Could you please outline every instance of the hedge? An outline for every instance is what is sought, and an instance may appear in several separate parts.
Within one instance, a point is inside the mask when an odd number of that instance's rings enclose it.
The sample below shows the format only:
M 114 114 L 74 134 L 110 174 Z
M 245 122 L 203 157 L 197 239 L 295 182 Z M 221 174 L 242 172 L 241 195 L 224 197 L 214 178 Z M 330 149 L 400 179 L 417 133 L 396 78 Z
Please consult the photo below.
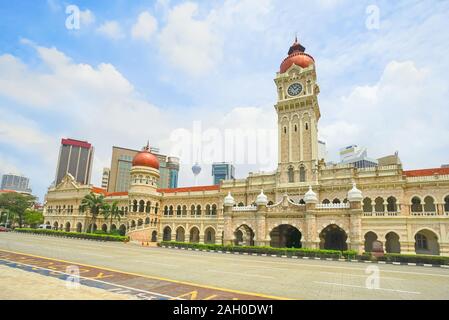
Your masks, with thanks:
M 391 254 L 387 253 L 382 257 L 377 258 L 377 260 L 382 261 L 394 262 L 413 263 L 431 264 L 438 265 L 449 265 L 449 257 L 447 256 L 420 255 L 400 254 Z
M 70 232 L 54 230 L 44 229 L 20 228 L 16 228 L 14 231 L 22 233 L 26 233 L 39 234 L 54 236 L 61 237 L 75 238 L 82 239 L 87 239 L 105 241 L 109 241 L 128 242 L 130 237 L 125 236 L 106 234 L 84 233 Z
M 265 246 L 238 246 L 226 245 L 206 244 L 192 243 L 169 241 L 164 241 L 158 244 L 161 246 L 170 246 L 182 248 L 187 248 L 203 250 L 208 250 L 228 252 L 238 252 L 251 254 L 255 253 L 259 254 L 292 256 L 305 257 L 332 258 L 338 259 L 341 258 L 346 258 L 349 256 L 356 256 L 358 252 L 354 251 L 322 250 L 318 249 L 296 248 L 277 248 Z

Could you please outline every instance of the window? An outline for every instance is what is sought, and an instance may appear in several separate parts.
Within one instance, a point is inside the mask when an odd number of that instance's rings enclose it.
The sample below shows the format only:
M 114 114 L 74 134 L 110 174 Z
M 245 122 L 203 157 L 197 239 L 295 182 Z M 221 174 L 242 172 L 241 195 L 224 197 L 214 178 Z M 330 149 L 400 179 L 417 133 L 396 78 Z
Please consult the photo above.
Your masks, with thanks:
M 139 203 L 139 212 L 144 212 L 145 208 L 145 203 L 142 199 Z
M 412 200 L 411 211 L 414 212 L 421 212 L 423 211 L 423 207 L 421 203 L 421 199 L 418 197 L 413 197 Z
M 177 216 L 180 216 L 182 214 L 181 207 L 179 204 L 177 207 Z
M 417 249 L 422 249 L 427 250 L 428 248 L 427 238 L 422 234 L 420 233 L 419 232 L 416 236 L 416 243 Z
M 289 183 L 293 183 L 294 181 L 294 171 L 292 167 L 291 166 L 288 170 L 288 179 Z
M 308 130 L 308 123 L 305 123 L 305 130 Z
M 164 215 L 167 216 L 168 216 L 168 208 L 166 205 L 164 208 Z
M 296 133 L 297 131 L 297 125 L 295 123 L 294 130 Z
M 138 210 L 137 200 L 134 200 L 133 203 L 133 212 L 137 212 Z
M 306 172 L 304 167 L 302 165 L 300 168 L 300 182 L 305 182 L 306 180 Z
M 284 134 L 288 133 L 287 132 L 287 128 L 285 126 L 284 128 Z

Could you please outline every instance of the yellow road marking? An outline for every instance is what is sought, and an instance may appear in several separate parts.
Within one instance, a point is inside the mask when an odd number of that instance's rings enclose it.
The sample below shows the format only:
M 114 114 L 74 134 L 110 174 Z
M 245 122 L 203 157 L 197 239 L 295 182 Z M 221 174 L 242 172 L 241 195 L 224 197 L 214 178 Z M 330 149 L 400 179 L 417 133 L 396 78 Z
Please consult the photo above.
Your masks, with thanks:
M 27 256 L 56 261 L 71 264 L 77 264 L 82 266 L 87 267 L 102 269 L 108 271 L 126 274 L 136 276 L 142 277 L 150 279 L 170 282 L 180 284 L 199 287 L 201 288 L 208 289 L 216 290 L 244 295 L 247 295 L 269 299 L 280 300 L 292 300 L 291 298 L 281 297 L 262 294 L 256 293 L 252 293 L 233 289 L 221 288 L 212 286 L 193 283 L 160 277 L 144 275 L 135 273 L 117 270 L 99 266 L 95 266 L 87 264 L 65 260 L 46 257 L 32 254 L 14 251 L 2 249 L 0 251 L 7 252 L 15 254 L 27 255 Z

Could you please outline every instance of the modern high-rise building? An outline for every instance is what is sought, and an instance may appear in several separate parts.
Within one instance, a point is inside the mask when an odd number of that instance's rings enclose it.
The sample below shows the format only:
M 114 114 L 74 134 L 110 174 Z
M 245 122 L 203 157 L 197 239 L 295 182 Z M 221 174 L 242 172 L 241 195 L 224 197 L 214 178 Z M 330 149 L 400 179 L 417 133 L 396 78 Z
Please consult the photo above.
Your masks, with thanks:
M 214 185 L 219 185 L 222 180 L 234 179 L 235 173 L 235 168 L 232 164 L 221 162 L 223 163 L 213 163 L 212 166 L 212 171 L 213 181 Z
M 101 187 L 105 189 L 109 188 L 108 187 L 110 174 L 110 168 L 103 168 L 102 181 Z
M 374 167 L 378 165 L 378 160 L 367 157 L 367 148 L 361 148 L 356 145 L 351 145 L 344 148 L 340 149 L 340 164 L 351 164 L 357 168 L 361 168 Z
M 32 191 L 29 187 L 29 178 L 26 177 L 21 175 L 13 174 L 4 174 L 2 178 L 1 185 L 1 190 L 11 190 L 23 193 L 30 193 L 30 195 Z
M 130 173 L 132 165 L 132 161 L 134 157 L 139 151 L 137 150 L 113 146 L 110 171 L 108 189 L 107 187 L 108 192 L 128 192 L 130 185 Z M 156 149 L 151 149 L 152 153 L 156 155 L 160 164 L 160 178 L 158 186 L 160 188 L 176 188 L 178 185 L 179 159 L 175 157 L 169 157 L 165 155 L 158 154 Z
M 86 141 L 82 141 L 73 139 L 62 139 L 56 174 L 55 183 L 57 186 L 69 172 L 74 177 L 76 181 L 85 184 L 90 184 L 92 166 L 94 150 L 93 146 Z

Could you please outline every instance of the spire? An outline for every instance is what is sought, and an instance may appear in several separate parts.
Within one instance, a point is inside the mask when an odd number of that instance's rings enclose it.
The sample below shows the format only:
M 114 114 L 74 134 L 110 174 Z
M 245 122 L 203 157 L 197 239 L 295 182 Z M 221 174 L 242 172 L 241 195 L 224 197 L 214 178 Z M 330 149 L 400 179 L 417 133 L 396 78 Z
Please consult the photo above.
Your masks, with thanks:
M 145 151 L 150 151 L 149 139 L 148 141 L 147 139 L 147 143 L 146 146 L 144 146 L 142 150 Z
M 300 52 L 304 53 L 305 51 L 305 47 L 304 47 L 298 42 L 298 38 L 296 33 L 295 35 L 295 41 L 290 48 L 288 52 L 289 55 L 295 52 Z

